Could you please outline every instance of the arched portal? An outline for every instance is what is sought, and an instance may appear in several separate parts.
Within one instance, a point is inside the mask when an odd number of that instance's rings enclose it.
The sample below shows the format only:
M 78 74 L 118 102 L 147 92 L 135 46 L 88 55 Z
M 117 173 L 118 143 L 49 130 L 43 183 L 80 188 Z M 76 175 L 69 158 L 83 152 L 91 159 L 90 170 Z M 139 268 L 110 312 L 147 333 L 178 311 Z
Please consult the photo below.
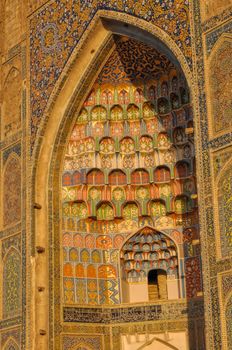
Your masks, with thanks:
M 149 301 L 152 302 L 158 302 L 161 300 L 174 299 L 178 299 L 180 294 L 179 287 L 179 274 L 178 270 L 179 260 L 177 248 L 173 240 L 161 233 L 151 228 L 145 227 L 127 240 L 123 246 L 120 253 L 121 271 L 121 275 L 122 297 L 123 301 L 128 303 Z
M 135 148 L 133 148 L 129 141 L 129 153 L 132 157 L 126 157 L 125 150 L 121 138 L 114 152 L 110 157 L 106 157 L 107 162 L 105 162 L 105 155 L 102 147 L 100 153 L 100 143 L 95 145 L 94 153 L 96 157 L 95 162 L 88 170 L 104 168 L 103 164 L 111 164 L 107 161 L 113 156 L 113 161 L 117 160 L 119 165 L 112 170 L 126 168 L 127 185 L 130 190 L 120 187 L 114 189 L 116 195 L 117 207 L 114 203 L 112 195 L 114 191 L 107 191 L 109 176 L 109 172 L 104 172 L 105 180 L 104 184 L 98 184 L 88 192 L 88 185 L 87 178 L 84 171 L 80 171 L 76 179 L 82 183 L 76 183 L 78 190 L 73 192 L 68 188 L 62 191 L 72 197 L 74 193 L 74 199 L 69 199 L 65 202 L 82 203 L 87 206 L 87 218 L 75 220 L 76 215 L 72 216 L 67 209 L 67 217 L 63 216 L 63 231 L 67 225 L 67 232 L 63 233 L 65 245 L 64 246 L 62 259 L 60 260 L 57 246 L 60 239 L 60 229 L 55 217 L 51 241 L 55 240 L 56 244 L 56 248 L 53 253 L 57 263 L 64 259 L 65 263 L 69 264 L 69 257 L 73 255 L 69 253 L 69 248 L 73 245 L 78 249 L 78 253 L 83 253 L 76 255 L 85 259 L 84 264 L 72 261 L 70 270 L 73 275 L 69 276 L 69 281 L 65 281 L 66 276 L 63 275 L 63 284 L 60 283 L 59 265 L 56 265 L 56 271 L 53 271 L 50 280 L 52 286 L 56 286 L 56 292 L 62 286 L 58 296 L 59 302 L 55 308 L 63 307 L 63 301 L 66 293 L 71 304 L 85 304 L 87 299 L 91 301 L 87 304 L 94 304 L 98 303 L 103 304 L 120 303 L 120 295 L 114 293 L 116 280 L 119 278 L 117 268 L 115 269 L 114 262 L 118 260 L 117 248 L 124 239 L 128 235 L 136 229 L 149 225 L 154 226 L 154 220 L 156 221 L 155 228 L 168 230 L 172 233 L 179 236 L 179 230 L 173 230 L 173 228 L 186 222 L 184 228 L 189 227 L 193 231 L 192 227 L 196 213 L 196 205 L 191 207 L 190 214 L 182 213 L 175 218 L 173 198 L 169 196 L 170 190 L 175 189 L 181 191 L 182 187 L 173 183 L 167 182 L 156 185 L 154 182 L 154 172 L 148 171 L 147 168 L 153 168 L 153 161 L 149 162 L 150 155 L 149 146 L 149 141 L 145 149 L 140 149 L 140 140 L 135 136 Z M 49 208 L 47 194 L 39 190 L 46 187 L 41 184 L 47 184 L 49 169 L 46 165 L 50 163 L 51 152 L 50 143 L 53 142 L 60 146 L 58 154 L 54 150 L 53 159 L 57 161 L 57 165 L 56 170 L 50 169 L 54 176 L 51 180 L 53 181 L 54 189 L 57 189 L 58 178 L 57 171 L 62 163 L 60 156 L 67 138 L 67 129 L 71 122 L 63 119 L 64 123 L 61 128 L 63 132 L 58 132 L 57 120 L 61 122 L 64 115 L 68 118 L 73 120 L 73 124 L 78 124 L 82 117 L 79 118 L 79 113 L 83 102 L 85 108 L 82 119 L 84 123 L 86 116 L 86 107 L 88 104 L 91 110 L 91 103 L 96 100 L 97 95 L 101 99 L 101 103 L 97 101 L 96 106 L 101 105 L 105 100 L 108 105 L 112 100 L 113 93 L 105 92 L 104 97 L 98 94 L 86 96 L 85 103 L 82 95 L 78 97 L 75 105 L 73 105 L 74 95 L 78 95 L 77 86 L 66 85 L 57 98 L 61 103 L 63 97 L 65 101 L 65 105 L 61 111 L 56 103 L 54 107 L 51 111 L 51 116 L 48 125 L 52 134 L 52 139 L 46 131 L 43 141 L 41 152 L 41 162 L 38 168 L 36 179 L 37 179 L 37 185 L 36 200 L 42 204 L 42 209 L 36 216 L 36 231 L 41 233 L 36 238 L 36 245 L 44 245 L 48 248 L 48 235 L 47 216 Z M 117 98 L 126 107 L 134 107 L 124 111 L 123 123 L 126 123 L 130 130 L 131 124 L 137 121 L 143 126 L 144 130 L 149 127 L 149 123 L 144 122 L 144 119 L 151 119 L 154 114 L 154 103 L 145 103 L 141 95 L 141 89 L 137 90 L 136 94 L 128 94 L 124 86 L 120 91 Z M 114 219 L 116 223 L 124 222 L 125 232 L 119 231 L 114 232 L 114 236 L 109 230 L 110 226 L 112 230 L 112 220 L 108 220 L 110 225 L 108 227 L 105 222 L 100 223 L 95 219 L 96 215 L 90 216 L 91 208 L 89 205 L 89 200 L 94 208 L 99 208 L 100 203 L 107 203 L 111 200 L 111 208 L 113 209 Z M 159 163 L 164 157 L 165 150 L 168 151 L 165 155 L 166 160 L 171 156 L 176 148 L 170 149 L 167 146 L 172 143 L 170 136 L 166 131 L 160 131 L 159 139 L 162 152 L 159 153 L 157 149 L 158 143 L 154 137 L 152 140 L 154 151 L 154 164 Z M 93 125 L 100 125 L 99 130 L 96 126 L 96 133 L 95 140 L 102 138 L 102 131 L 110 130 L 111 121 L 108 116 L 104 121 L 105 110 L 100 112 L 104 118 L 99 121 L 99 113 L 90 113 L 87 117 L 87 125 L 90 121 Z M 152 216 L 150 203 L 145 193 L 152 193 L 153 202 L 160 198 L 160 202 L 166 206 L 168 215 Z M 95 259 L 96 255 L 98 264 L 104 265 L 103 269 L 97 265 L 97 275 L 100 271 L 101 278 L 97 278 L 100 283 L 96 285 L 94 274 L 91 281 L 86 281 L 87 271 L 93 271 L 92 267 L 88 269 L 87 262 L 93 265 L 89 259 Z M 140 179 L 146 179 L 146 183 L 131 184 L 130 161 L 134 158 L 138 165 L 131 170 L 140 172 Z M 48 320 L 45 316 L 47 311 L 46 303 L 41 303 L 41 306 L 44 311 L 43 316 L 38 315 L 36 322 L 41 327 L 46 329 Z M 83 157 L 80 162 L 86 166 L 93 155 L 92 150 L 85 152 L 88 156 Z M 53 203 L 58 213 L 60 208 L 58 193 L 54 191 L 53 196 L 54 201 Z M 37 284 L 47 284 L 46 275 L 41 275 L 37 274 Z M 149 92 L 150 99 L 154 99 L 156 95 L 155 86 L 151 85 Z M 171 123 L 165 117 L 166 110 L 160 110 L 162 115 L 162 120 L 167 127 Z M 75 81 L 80 82 L 81 71 L 75 68 L 76 76 L 71 74 Z M 138 163 L 138 153 L 144 154 L 141 161 L 142 165 Z M 133 106 L 137 103 L 142 104 L 139 109 L 140 117 L 138 118 L 138 109 Z M 40 267 L 49 260 L 37 258 L 41 261 Z M 142 190 L 134 191 L 137 185 L 143 186 Z M 193 251 L 191 239 L 188 243 L 190 251 Z M 100 128 L 102 123 L 106 123 L 109 128 Z M 85 127 L 85 131 L 89 138 L 90 129 Z M 97 45 L 107 37 L 98 37 L 99 41 Z M 75 281 L 79 276 L 83 276 L 83 280 Z M 185 79 L 182 80 L 187 90 L 187 85 Z M 151 134 L 155 124 L 151 123 Z M 87 196 L 85 201 L 81 200 L 83 195 Z M 88 294 L 87 289 L 89 285 L 92 288 Z M 121 108 L 117 118 L 121 118 Z M 103 293 L 99 294 L 99 288 L 102 288 Z M 70 171 L 67 178 L 72 179 Z M 183 151 L 179 151 L 179 157 L 181 157 Z M 183 74 L 178 67 L 178 71 L 183 77 Z M 125 115 L 130 115 L 130 119 L 125 118 Z M 76 167 L 80 170 L 85 169 L 79 166 Z M 82 287 L 85 292 L 79 293 Z M 128 103 L 132 97 L 134 102 Z M 148 186 L 149 188 L 153 192 L 147 192 Z M 108 115 L 111 109 L 106 109 Z M 147 137 L 147 131 L 142 135 Z M 173 175 L 174 172 L 172 167 L 170 170 Z M 97 120 L 90 119 L 90 115 Z M 59 323 L 59 316 L 55 321 Z M 92 90 L 87 85 L 88 91 Z M 120 213 L 119 218 L 115 213 Z M 130 137 L 128 131 L 126 137 Z M 51 331 L 54 325 L 51 323 Z M 117 100 L 114 104 L 119 105 Z M 53 339 L 51 336 L 50 340 L 52 343 Z M 86 64 L 86 57 L 83 63 Z M 183 66 L 186 67 L 183 59 Z M 122 165 L 125 159 L 125 166 Z M 115 108 L 111 110 L 115 113 Z M 144 172 L 139 171 L 144 168 Z M 82 234 L 87 232 L 87 236 Z M 83 247 L 85 251 L 80 251 Z M 195 259 L 194 252 L 192 258 Z M 79 299 L 75 299 L 77 294 Z M 77 221 L 79 229 L 77 230 Z M 104 169 L 108 169 L 106 165 Z M 94 197 L 90 196 L 94 193 Z M 120 194 L 119 198 L 116 194 Z M 181 237 L 177 238 L 181 241 Z M 102 250 L 98 249 L 102 246 Z M 110 289 L 110 293 L 106 292 Z
M 166 56 L 151 46 L 125 36 L 114 36 L 115 47 L 92 86 L 89 94 L 78 112 L 74 116 L 74 125 L 68 139 L 64 157 L 62 177 L 63 207 L 62 215 L 63 223 L 63 235 L 70 237 L 68 241 L 72 243 L 74 235 L 78 232 L 84 238 L 85 246 L 76 246 L 78 253 L 75 261 L 70 259 L 72 245 L 63 244 L 63 294 L 65 303 L 78 304 L 82 295 L 81 302 L 88 305 L 107 304 L 119 304 L 123 302 L 148 301 L 148 286 L 152 300 L 156 300 L 154 285 L 146 283 L 149 272 L 152 268 L 166 271 L 167 278 L 160 271 L 157 277 L 157 299 L 179 298 L 177 250 L 172 241 L 160 233 L 155 237 L 154 233 L 136 235 L 126 243 L 122 249 L 125 276 L 121 279 L 117 258 L 120 252 L 114 244 L 115 236 L 120 233 L 125 238 L 133 232 L 148 225 L 157 229 L 176 230 L 183 242 L 183 229 L 187 227 L 198 229 L 197 202 L 192 199 L 195 189 L 194 159 L 192 153 L 183 153 L 186 147 L 192 148 L 192 135 L 188 135 L 184 132 L 193 116 L 191 104 L 188 99 L 181 100 L 182 90 L 188 91 L 188 86 L 183 74 Z M 131 284 L 139 282 L 141 293 L 138 300 L 130 290 Z M 100 261 L 94 261 L 91 257 L 95 249 L 99 249 Z M 82 264 L 84 276 L 76 275 L 76 267 Z M 128 283 L 128 299 L 124 288 L 120 289 L 120 284 Z M 130 253 L 128 245 L 133 245 L 133 238 L 137 242 Z M 172 288 L 167 284 L 167 279 L 171 281 Z M 142 283 L 147 287 L 142 292 Z M 94 274 L 87 273 L 91 268 Z M 178 102 L 173 102 L 173 95 Z M 134 255 L 133 249 L 138 250 Z M 197 293 L 196 288 L 192 294 Z

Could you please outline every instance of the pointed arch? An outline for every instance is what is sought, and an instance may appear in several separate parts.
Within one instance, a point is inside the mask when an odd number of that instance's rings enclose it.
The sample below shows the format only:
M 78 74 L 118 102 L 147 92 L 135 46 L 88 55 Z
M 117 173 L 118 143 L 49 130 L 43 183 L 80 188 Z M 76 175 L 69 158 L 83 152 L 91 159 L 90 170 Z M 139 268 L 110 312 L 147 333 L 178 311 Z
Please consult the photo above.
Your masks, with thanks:
M 7 341 L 3 348 L 3 350 L 19 350 L 19 345 L 15 340 L 14 338 L 10 337 Z
M 124 302 L 139 302 L 151 300 L 166 299 L 178 299 L 180 294 L 179 275 L 179 263 L 178 250 L 176 245 L 172 239 L 161 232 L 149 227 L 145 227 L 126 239 L 120 251 L 121 278 L 122 294 Z M 157 273 L 156 280 L 151 283 L 149 278 L 151 271 Z M 138 296 L 134 294 L 132 288 L 136 285 L 139 290 Z M 167 276 L 171 276 L 173 278 L 167 280 Z
M 89 88 L 94 78 L 99 72 L 110 53 L 113 48 L 112 33 L 119 33 L 123 30 L 131 37 L 139 37 L 139 30 L 143 31 L 142 39 L 150 44 L 159 39 L 159 47 L 165 47 L 166 52 L 174 58 L 176 62 L 181 62 L 181 66 L 187 77 L 191 86 L 192 76 L 190 70 L 184 57 L 180 50 L 170 37 L 164 31 L 157 27 L 152 25 L 148 27 L 148 32 L 144 32 L 144 25 L 146 22 L 137 18 L 136 21 L 137 28 L 132 26 L 133 30 L 130 34 L 130 28 L 122 25 L 123 22 L 128 23 L 133 23 L 132 16 L 124 14 L 120 14 L 121 21 L 112 21 L 117 13 L 112 11 L 99 11 L 97 16 L 93 19 L 91 26 L 92 29 L 91 38 L 88 33 L 84 34 L 80 42 L 70 58 L 53 91 L 44 114 L 43 122 L 41 123 L 33 157 L 37 164 L 35 178 L 35 201 L 42 204 L 42 210 L 36 213 L 35 239 L 36 245 L 41 245 L 46 247 L 46 254 L 49 254 L 49 233 L 59 239 L 56 233 L 56 229 L 52 230 L 48 229 L 50 221 L 49 216 L 48 194 L 46 191 L 47 185 L 52 178 L 49 174 L 53 174 L 54 168 L 49 164 L 53 164 L 52 160 L 60 161 L 59 152 L 60 146 L 66 138 L 67 133 L 73 123 L 71 118 L 73 111 L 78 109 L 84 101 L 89 92 Z M 48 327 L 48 312 L 47 303 L 42 300 L 36 300 L 36 310 L 41 309 L 36 320 L 35 329 L 39 327 L 40 322 L 45 323 Z M 49 290 L 48 280 L 52 283 L 58 283 L 57 277 L 54 276 L 54 271 L 50 276 L 50 280 L 46 274 L 48 270 L 47 261 L 39 258 L 43 271 L 46 271 L 44 278 L 46 286 Z M 107 19 L 107 25 L 105 22 L 100 16 Z M 166 44 L 162 46 L 161 40 Z M 77 55 L 81 49 L 81 55 Z M 56 203 L 57 209 L 60 205 Z M 41 315 L 44 317 L 42 322 Z M 59 108 L 62 104 L 63 108 Z
M 2 138 L 4 138 L 15 132 L 20 128 L 21 124 L 21 101 L 22 83 L 21 72 L 17 67 L 13 66 L 9 71 L 7 75 L 3 84 L 3 90 L 2 113 Z
M 19 157 L 14 153 L 12 153 L 7 160 L 4 167 L 3 172 L 3 226 L 7 226 L 20 221 L 21 217 L 21 161 Z
M 153 337 L 152 339 L 148 341 L 137 349 L 137 350 L 141 350 L 146 349 L 146 347 L 154 343 L 155 341 L 163 345 L 167 346 L 167 349 L 180 350 L 180 349 L 169 343 L 168 342 L 157 337 Z
M 232 35 L 228 33 L 224 33 L 218 40 L 213 48 L 209 57 L 207 67 L 208 67 L 206 76 L 207 78 L 207 84 L 206 85 L 210 98 L 207 99 L 207 107 L 209 110 L 209 129 L 211 138 L 220 136 L 230 131 L 232 127 L 231 118 L 232 114 L 231 99 L 231 92 L 232 86 L 231 79 L 227 78 L 232 75 L 232 64 L 230 59 L 232 51 Z
M 15 66 L 12 66 L 9 70 L 6 76 L 3 84 L 3 88 L 7 88 L 6 87 L 7 82 L 11 79 L 9 78 L 14 75 L 14 76 L 20 74 L 20 73 L 19 69 Z
M 21 277 L 22 273 L 21 272 L 21 256 L 19 252 L 15 247 L 11 247 L 6 254 L 3 261 L 3 315 L 5 318 L 14 316 L 19 314 L 21 310 Z

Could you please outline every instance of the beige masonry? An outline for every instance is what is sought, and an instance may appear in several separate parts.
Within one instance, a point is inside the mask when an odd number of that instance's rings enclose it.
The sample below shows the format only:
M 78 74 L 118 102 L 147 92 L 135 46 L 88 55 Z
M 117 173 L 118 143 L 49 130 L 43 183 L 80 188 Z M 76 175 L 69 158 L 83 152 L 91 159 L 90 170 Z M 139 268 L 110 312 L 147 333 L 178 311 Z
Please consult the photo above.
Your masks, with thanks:
M 35 267 L 32 273 L 32 280 L 35 281 L 34 318 L 34 332 L 35 336 L 32 349 L 44 350 L 48 348 L 49 330 L 49 323 L 48 319 L 49 311 L 49 283 L 49 245 L 48 241 L 49 233 L 49 222 L 53 218 L 49 217 L 48 202 L 49 177 L 53 170 L 50 166 L 59 146 L 56 140 L 61 131 L 62 124 L 66 122 L 67 116 L 79 94 L 82 93 L 81 88 L 87 72 L 94 68 L 94 63 L 97 59 L 98 54 L 102 49 L 106 42 L 110 40 L 113 33 L 106 29 L 102 22 L 101 18 L 114 19 L 114 13 L 109 11 L 99 13 L 86 37 L 82 41 L 75 50 L 55 88 L 54 92 L 50 99 L 50 103 L 45 114 L 44 120 L 46 125 L 41 127 L 45 134 L 39 139 L 38 152 L 35 186 L 35 202 L 41 204 L 42 210 L 36 210 L 35 217 L 35 228 L 36 246 L 41 246 L 45 248 L 45 252 L 41 254 L 36 253 Z M 190 86 L 192 85 L 192 77 L 182 53 L 170 37 L 159 28 L 152 25 L 148 25 L 142 20 L 136 20 L 137 27 L 147 31 L 164 42 L 174 54 L 181 65 Z M 133 24 L 134 20 L 128 15 L 120 14 L 120 21 Z M 38 292 L 38 287 L 42 285 L 46 290 L 42 293 Z M 89 91 L 85 91 L 82 101 L 79 102 L 80 106 Z M 46 330 L 46 335 L 41 336 L 40 330 Z M 61 82 L 65 77 L 65 82 L 60 88 Z M 106 51 L 106 57 L 110 53 Z M 192 99 L 195 100 L 194 94 Z M 98 72 L 94 75 L 97 76 Z
M 0 54 L 1 58 L 0 79 L 0 152 L 1 156 L 0 169 L 1 177 L 0 234 L 0 347 L 4 350 L 13 345 L 16 349 L 30 350 L 61 349 L 64 336 L 63 332 L 55 347 L 52 325 L 56 319 L 61 320 L 63 328 L 72 337 L 80 335 L 84 338 L 100 337 L 101 348 L 105 350 L 103 336 L 112 347 L 118 336 L 118 332 L 124 332 L 115 347 L 124 346 L 123 350 L 137 350 L 146 345 L 145 350 L 151 349 L 155 346 L 161 349 L 159 342 L 155 341 L 153 332 L 147 331 L 152 327 L 151 323 L 144 325 L 129 325 L 126 331 L 122 328 L 111 327 L 95 326 L 91 324 L 87 326 L 71 324 L 69 326 L 63 324 L 60 304 L 54 307 L 54 285 L 51 275 L 54 271 L 54 243 L 52 239 L 57 223 L 56 218 L 52 211 L 54 207 L 51 194 L 58 193 L 58 184 L 53 185 L 53 176 L 62 167 L 57 160 L 62 159 L 66 139 L 72 126 L 71 114 L 81 106 L 97 74 L 96 66 L 101 67 L 99 56 L 103 51 L 105 60 L 113 47 L 112 33 L 115 31 L 105 24 L 107 18 L 111 24 L 115 19 L 122 22 L 122 31 L 127 31 L 125 24 L 133 25 L 140 30 L 161 40 L 172 51 L 183 70 L 190 87 L 194 109 L 196 155 L 197 159 L 197 173 L 199 180 L 199 192 L 203 268 L 204 276 L 205 317 L 206 329 L 206 350 L 229 350 L 227 343 L 228 336 L 226 326 L 226 308 L 230 295 L 230 291 L 225 297 L 223 280 L 224 276 L 232 276 L 231 258 L 226 259 L 221 256 L 218 207 L 217 202 L 218 180 L 214 174 L 215 158 L 225 152 L 230 153 L 231 137 L 221 147 L 222 133 L 215 147 L 208 151 L 202 148 L 200 135 L 201 131 L 200 119 L 204 113 L 208 114 L 211 142 L 213 143 L 210 92 L 210 82 L 208 78 L 211 73 L 210 64 L 217 49 L 225 38 L 231 38 L 227 24 L 231 22 L 232 0 L 209 0 L 189 1 L 190 7 L 191 33 L 193 60 L 193 72 L 191 72 L 181 51 L 169 36 L 159 28 L 146 21 L 121 13 L 107 11 L 99 11 L 71 56 L 60 77 L 49 100 L 38 135 L 34 155 L 30 158 L 30 38 L 30 20 L 37 16 L 37 12 L 51 4 L 53 0 L 1 0 L 0 5 Z M 2 317 L 3 274 L 2 247 L 4 240 L 11 239 L 15 234 L 20 234 L 22 238 L 24 265 L 23 290 L 24 298 L 22 315 L 9 320 Z M 17 144 L 22 146 L 20 160 L 22 167 L 23 189 L 21 195 L 25 225 L 18 223 L 3 228 L 3 185 L 4 167 L 3 163 L 4 153 Z M 187 350 L 188 344 L 188 332 L 162 334 L 157 331 L 156 336 L 167 340 L 171 337 Z M 9 96 L 4 86 L 8 73 L 13 69 L 17 69 L 16 91 L 11 90 Z M 199 86 L 205 78 L 207 112 L 199 109 Z M 215 215 L 212 237 L 208 236 L 206 214 L 211 207 Z M 206 40 L 214 33 L 223 33 L 209 55 Z M 209 156 L 211 165 L 209 181 L 205 181 L 204 161 Z M 194 19 L 195 4 L 201 8 L 201 28 L 196 23 Z M 22 93 L 26 95 L 25 103 L 21 111 L 23 115 L 19 115 L 19 103 L 23 100 Z M 199 74 L 199 56 L 203 55 L 202 65 L 205 72 Z M 5 135 L 4 128 L 12 122 L 15 126 Z M 203 49 L 200 48 L 200 41 L 196 31 L 201 30 Z M 6 106 L 12 113 L 8 117 L 3 114 Z M 227 159 L 224 169 L 231 166 L 231 159 Z M 34 203 L 41 205 L 41 209 L 34 209 Z M 33 246 L 39 247 L 34 255 Z M 211 262 L 213 254 L 217 262 Z M 20 89 L 19 98 L 14 99 Z M 167 344 L 163 344 L 164 349 L 168 349 Z M 152 344 L 145 343 L 152 340 Z M 137 338 L 140 345 L 136 344 Z M 186 338 L 186 343 L 181 342 Z

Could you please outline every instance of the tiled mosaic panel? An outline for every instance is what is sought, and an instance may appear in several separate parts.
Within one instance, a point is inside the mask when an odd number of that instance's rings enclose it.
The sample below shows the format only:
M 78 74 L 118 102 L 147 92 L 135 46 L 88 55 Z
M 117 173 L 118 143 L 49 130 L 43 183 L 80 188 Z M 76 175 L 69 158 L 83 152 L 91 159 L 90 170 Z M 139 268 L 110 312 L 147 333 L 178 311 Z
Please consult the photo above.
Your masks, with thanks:
M 3 189 L 4 187 L 3 196 L 4 200 L 3 213 L 3 222 L 4 226 L 16 223 L 21 220 L 21 166 L 20 159 L 13 153 L 8 159 L 5 165 L 4 172 Z
M 231 255 L 232 247 L 232 228 L 231 224 L 232 210 L 232 199 L 231 195 L 232 191 L 232 169 L 230 168 L 225 170 L 222 174 L 218 183 L 218 199 L 219 217 L 220 233 L 221 253 L 222 257 L 225 257 Z
M 232 153 L 232 148 L 230 147 L 226 147 L 226 148 L 219 151 L 213 156 L 213 167 L 215 180 L 217 180 L 218 175 L 221 175 L 221 171 L 224 167 L 226 163 L 230 161 Z
M 10 136 L 20 129 L 21 125 L 21 95 L 22 91 L 21 84 L 21 72 L 16 67 L 12 67 L 8 73 L 5 82 L 4 80 L 3 99 L 4 102 L 2 106 L 2 140 L 5 138 Z
M 91 336 L 91 335 L 87 337 L 86 335 L 80 336 L 82 335 L 76 336 L 68 335 L 64 335 L 63 338 L 63 345 L 62 349 L 65 350 L 73 350 L 74 348 L 77 350 L 100 350 L 102 349 L 101 338 L 100 336 Z
M 21 269 L 21 235 L 18 234 L 8 238 L 2 240 L 2 252 L 3 274 L 3 294 L 2 305 L 3 317 L 4 319 L 16 316 L 20 314 L 21 310 L 21 280 L 22 276 Z
M 223 300 L 224 302 L 226 298 L 229 293 L 231 292 L 232 288 L 232 273 L 228 273 L 230 274 L 226 274 L 222 276 L 222 292 Z
M 195 22 L 196 28 L 199 23 L 197 22 L 198 20 L 199 15 L 197 11 L 196 10 L 195 18 Z M 197 10 L 199 5 L 198 2 L 199 1 L 196 1 L 194 5 Z M 200 61 L 201 59 L 201 49 L 200 47 L 198 54 Z M 176 234 L 180 232 L 176 231 L 173 231 L 176 238 L 177 236 L 179 237 L 180 235 Z M 202 102 L 205 99 L 203 98 L 202 98 L 201 105 L 204 109 L 204 102 Z M 213 31 L 209 33 L 212 34 L 212 37 L 215 37 L 215 31 Z M 218 19 L 217 16 L 216 18 L 212 19 L 215 20 L 217 23 Z M 204 112 L 202 115 L 202 119 L 204 122 Z M 165 3 L 161 1 L 160 1 L 160 3 Z M 38 115 L 36 118 L 40 119 L 39 118 Z M 33 134 L 34 136 L 34 131 L 36 130 L 33 130 Z M 50 6 L 51 2 L 51 0 L 49 3 Z M 215 147 L 215 144 L 218 142 L 215 142 L 214 145 Z M 42 15 L 46 14 L 44 13 L 44 11 Z M 39 23 L 39 21 L 37 18 L 38 22 L 36 23 Z M 203 79 L 199 79 L 202 81 L 203 81 Z M 198 65 L 201 67 L 201 64 Z M 159 3 L 158 0 L 157 3 Z M 46 21 L 43 22 L 46 23 Z M 219 29 L 221 29 L 220 26 Z M 60 62 L 62 61 L 61 59 Z M 90 5 L 91 7 L 91 4 Z M 200 29 L 200 26 L 199 27 Z M 37 32 L 37 29 L 36 30 Z M 199 37 L 198 38 L 199 40 Z M 200 43 L 200 40 L 199 41 Z M 206 127 L 205 128 L 206 130 Z
M 31 60 L 30 64 L 31 70 L 31 105 L 32 109 L 31 118 L 31 142 L 33 147 L 37 131 L 46 105 L 55 83 L 60 75 L 70 55 L 98 10 L 109 10 L 122 12 L 145 20 L 154 24 L 168 33 L 182 51 L 190 65 L 192 61 L 189 15 L 189 5 L 187 0 L 173 0 L 168 2 L 163 0 L 142 2 L 126 1 L 101 1 L 81 2 L 77 0 L 72 0 L 68 1 L 62 0 L 53 0 L 33 17 L 30 22 L 30 54 Z
M 187 134 L 184 129 L 192 127 L 192 113 L 187 86 L 183 77 L 168 59 L 155 50 L 133 40 L 123 38 L 116 40 L 116 48 L 103 68 L 79 114 L 75 116 L 76 122 L 71 134 L 67 148 L 64 162 L 63 185 L 63 250 L 64 302 L 68 304 L 76 303 L 99 304 L 112 304 L 121 302 L 120 289 L 120 280 L 119 251 L 128 236 L 142 228 L 148 226 L 160 230 L 168 230 L 170 234 L 179 244 L 183 244 L 186 258 L 200 256 L 198 229 L 198 216 L 196 195 L 194 151 L 192 134 Z M 200 290 L 188 279 L 187 296 L 191 298 Z M 170 254 L 167 250 L 158 260 L 162 267 L 167 264 L 165 253 Z M 173 267 L 177 267 L 177 262 L 172 259 Z M 150 261 L 151 266 L 155 258 L 155 254 Z M 200 268 L 193 273 L 200 274 Z M 149 240 L 149 232 L 144 237 Z
M 223 21 L 227 18 L 230 21 L 223 23 L 217 27 L 210 31 L 206 34 L 206 40 L 207 52 L 208 56 L 209 56 L 213 48 L 217 42 L 221 37 L 224 33 L 231 33 L 232 31 L 232 21 L 230 20 L 231 18 L 231 10 L 229 7 L 227 15 L 226 14 L 224 19 L 223 13 L 221 14 L 220 19 L 220 21 L 218 17 L 218 23 Z M 217 23 L 217 17 L 214 17 L 214 19 Z M 207 31 L 206 27 L 205 30 L 206 31 Z
M 12 329 L 2 332 L 0 338 L 0 345 L 1 349 L 8 350 L 18 350 L 20 349 L 21 335 L 21 330 L 18 328 L 12 328 Z
M 232 325 L 231 321 L 232 317 L 232 298 L 231 296 L 228 302 L 227 301 L 226 310 L 226 317 L 227 335 L 227 343 L 228 349 L 231 349 L 232 347 Z
M 63 317 L 65 322 L 70 323 L 97 323 L 100 327 L 100 324 L 110 324 L 137 323 L 137 327 L 144 326 L 145 321 L 171 321 L 178 320 L 180 321 L 186 319 L 187 315 L 186 308 L 188 308 L 188 313 L 191 319 L 203 319 L 204 313 L 204 304 L 202 298 L 195 298 L 191 300 L 174 300 L 168 303 L 152 303 L 145 305 L 118 306 L 118 307 L 113 306 L 109 307 L 93 307 L 71 306 L 73 307 L 68 306 L 63 309 Z
M 231 79 L 227 78 L 231 76 L 232 72 L 231 54 L 232 52 L 232 39 L 226 39 L 221 44 L 217 50 L 213 55 L 214 55 L 210 65 L 210 86 L 211 92 L 210 96 L 211 108 L 211 121 L 213 128 L 213 132 L 215 136 L 216 136 L 222 132 L 224 133 L 230 130 L 232 125 L 231 123 L 232 115 L 231 96 L 232 84 Z
M 185 263 L 186 283 L 186 289 L 187 289 L 186 293 L 189 298 L 196 296 L 198 292 L 202 291 L 202 287 L 201 272 L 200 274 L 201 268 L 201 264 L 200 257 L 192 257 L 194 258 L 190 258 L 186 259 Z

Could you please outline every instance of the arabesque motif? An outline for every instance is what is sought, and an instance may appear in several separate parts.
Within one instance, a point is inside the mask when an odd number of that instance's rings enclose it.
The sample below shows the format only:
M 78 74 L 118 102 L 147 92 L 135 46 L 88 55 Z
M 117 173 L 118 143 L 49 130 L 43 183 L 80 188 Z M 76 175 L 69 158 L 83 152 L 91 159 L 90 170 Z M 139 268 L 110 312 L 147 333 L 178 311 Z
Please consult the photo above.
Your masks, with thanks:
M 231 79 L 227 79 L 232 75 L 232 64 L 230 59 L 232 51 L 232 39 L 225 39 L 221 44 L 214 54 L 213 58 L 210 65 L 210 87 L 211 119 L 213 136 L 217 136 L 231 129 L 232 125 L 231 121 L 232 117 L 231 92 L 232 88 L 232 84 Z
M 232 190 L 232 182 L 231 178 L 232 174 L 232 168 L 227 169 L 222 173 L 218 183 L 217 202 L 218 200 L 219 219 L 220 235 L 221 255 L 224 257 L 231 255 L 232 239 L 231 217 L 232 209 L 232 198 L 231 194 Z
M 149 21 L 168 33 L 184 54 L 190 66 L 192 64 L 190 32 L 189 5 L 188 1 L 184 0 L 173 0 L 168 2 L 163 0 L 155 1 L 149 1 L 144 3 L 129 1 L 98 1 L 94 0 L 87 3 L 76 0 L 66 1 L 61 1 L 53 0 L 33 17 L 30 22 L 31 72 L 31 104 L 32 108 L 31 129 L 31 143 L 33 148 L 37 131 L 45 108 L 53 88 L 72 52 L 80 40 L 86 29 L 98 11 L 105 10 L 123 12 L 132 15 L 136 18 L 140 18 Z
M 16 223 L 21 220 L 21 168 L 20 159 L 16 155 L 12 155 L 8 160 L 5 166 L 4 173 L 4 188 L 3 201 L 4 199 L 3 221 L 4 227 L 11 224 Z
M 18 252 L 13 248 L 9 250 L 4 259 L 3 278 L 4 278 L 3 291 L 3 317 L 6 318 L 21 314 L 20 313 L 21 309 L 21 294 L 20 296 L 21 290 L 21 258 Z

